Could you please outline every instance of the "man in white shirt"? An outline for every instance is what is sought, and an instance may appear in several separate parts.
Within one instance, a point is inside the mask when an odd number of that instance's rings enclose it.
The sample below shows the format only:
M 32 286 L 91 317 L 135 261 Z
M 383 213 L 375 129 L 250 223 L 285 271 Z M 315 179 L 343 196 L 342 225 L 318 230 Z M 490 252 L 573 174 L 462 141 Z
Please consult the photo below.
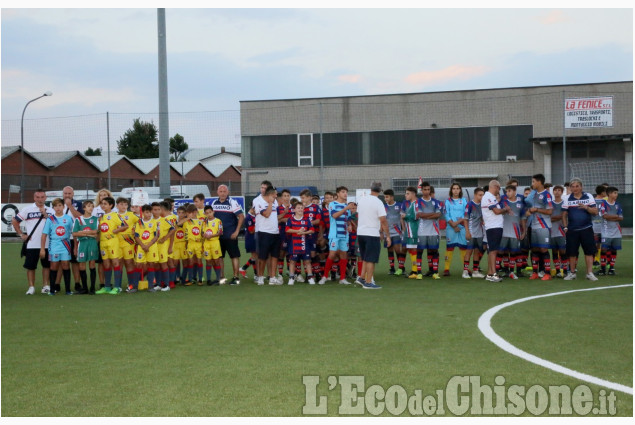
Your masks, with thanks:
M 379 289 L 382 287 L 372 282 L 376 263 L 378 263 L 381 249 L 381 239 L 386 238 L 386 246 L 391 247 L 391 239 L 389 235 L 388 223 L 386 217 L 386 210 L 383 203 L 379 200 L 378 196 L 381 192 L 381 186 L 378 184 L 372 184 L 370 195 L 361 196 L 358 202 L 357 211 L 358 215 L 357 238 L 361 256 L 363 262 L 361 276 L 355 281 L 365 289 Z
M 280 248 L 279 230 L 278 223 L 277 212 L 276 189 L 272 187 L 267 188 L 262 196 L 255 199 L 253 204 L 256 216 L 255 229 L 257 237 L 258 267 L 258 276 L 257 281 L 258 285 L 264 285 L 264 274 L 265 266 L 268 265 L 269 273 L 269 285 L 281 285 L 283 281 L 276 279 L 277 263 L 277 259 Z
M 496 275 L 496 256 L 502 239 L 504 220 L 502 215 L 510 210 L 509 206 L 501 208 L 499 196 L 500 196 L 500 183 L 496 180 L 491 180 L 489 184 L 488 190 L 483 196 L 481 203 L 482 214 L 487 238 L 488 250 L 488 273 L 485 279 L 494 282 L 499 282 L 503 280 Z
M 48 294 L 50 291 L 49 279 L 50 265 L 47 251 L 45 257 L 46 258 L 40 259 L 41 238 L 45 222 L 48 216 L 55 214 L 54 210 L 50 207 L 46 207 L 44 203 L 47 197 L 43 190 L 39 189 L 34 194 L 34 204 L 24 208 L 13 218 L 12 223 L 17 235 L 24 241 L 31 235 L 26 248 L 26 253 L 24 267 L 27 271 L 27 278 L 29 287 L 26 295 L 33 295 L 35 292 L 35 272 L 39 260 L 43 268 L 42 272 L 43 282 L 42 294 Z M 24 234 L 20 228 L 20 222 L 24 222 L 27 230 Z M 48 237 L 45 244 L 48 245 Z M 45 247 L 46 251 L 48 246 Z

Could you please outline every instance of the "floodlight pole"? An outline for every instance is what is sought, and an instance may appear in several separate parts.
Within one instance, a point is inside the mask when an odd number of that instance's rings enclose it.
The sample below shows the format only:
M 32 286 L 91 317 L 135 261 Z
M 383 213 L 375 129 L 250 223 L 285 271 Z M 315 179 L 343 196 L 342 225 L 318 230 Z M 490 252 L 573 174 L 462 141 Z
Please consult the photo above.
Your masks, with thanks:
M 48 91 L 42 95 L 29 101 L 25 106 L 22 113 L 21 122 L 21 169 L 20 192 L 20 202 L 24 204 L 24 195 L 25 189 L 24 182 L 25 178 L 24 159 L 24 128 L 23 124 L 25 112 L 29 104 L 43 97 L 52 96 L 52 92 Z
M 171 195 L 170 185 L 169 130 L 168 99 L 167 70 L 166 28 L 165 12 L 165 8 L 158 8 L 157 13 L 158 45 L 158 79 L 159 101 L 159 178 L 161 198 L 165 198 Z

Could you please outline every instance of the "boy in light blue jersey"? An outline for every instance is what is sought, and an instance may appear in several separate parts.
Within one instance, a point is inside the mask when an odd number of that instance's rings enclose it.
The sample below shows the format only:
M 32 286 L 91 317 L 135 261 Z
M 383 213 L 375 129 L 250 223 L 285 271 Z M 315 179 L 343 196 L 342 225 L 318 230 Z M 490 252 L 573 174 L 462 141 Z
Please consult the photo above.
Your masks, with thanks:
M 341 186 L 336 189 L 336 199 L 328 205 L 330 216 L 329 241 L 329 254 L 325 266 L 325 273 L 318 283 L 321 285 L 330 279 L 329 272 L 336 258 L 339 258 L 340 279 L 339 284 L 351 284 L 346 279 L 348 247 L 349 247 L 348 234 L 348 220 L 350 216 L 350 211 L 352 207 L 352 203 L 346 203 L 348 190 L 345 186 Z
M 462 186 L 457 182 L 453 182 L 450 188 L 449 196 L 443 205 L 442 212 L 447 224 L 446 229 L 446 252 L 444 270 L 443 276 L 450 276 L 450 267 L 453 257 L 454 249 L 458 247 L 462 258 L 464 257 L 467 245 L 465 234 L 465 221 L 464 216 L 467 205 L 467 201 L 463 196 Z
M 46 242 L 48 236 L 49 244 L 48 250 L 50 265 L 50 282 L 55 282 L 57 277 L 57 273 L 61 264 L 65 287 L 66 295 L 72 295 L 70 284 L 70 265 L 72 245 L 70 237 L 72 233 L 73 219 L 71 215 L 63 214 L 64 206 L 63 199 L 57 198 L 51 203 L 56 214 L 47 216 L 42 233 L 40 253 L 40 258 L 44 258 L 46 254 Z M 55 288 L 52 284 L 48 295 L 55 295 Z

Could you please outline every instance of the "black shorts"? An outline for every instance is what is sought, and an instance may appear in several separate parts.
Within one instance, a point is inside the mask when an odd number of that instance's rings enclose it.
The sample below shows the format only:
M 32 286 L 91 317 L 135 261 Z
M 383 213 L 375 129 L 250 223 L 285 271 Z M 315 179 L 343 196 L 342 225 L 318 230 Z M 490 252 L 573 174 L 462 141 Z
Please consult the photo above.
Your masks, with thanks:
M 240 257 L 240 252 L 237 239 L 227 238 L 219 238 L 222 256 L 224 259 L 226 251 L 231 259 Z
M 579 247 L 581 246 L 585 255 L 595 255 L 597 251 L 594 235 L 592 227 L 581 230 L 568 230 L 566 234 L 566 253 L 567 257 L 576 257 L 579 251 Z
M 38 263 L 39 260 L 43 268 L 50 268 L 48 249 L 45 250 L 45 258 L 40 260 L 40 249 L 38 248 L 26 249 L 25 261 L 23 267 L 28 270 L 36 270 Z
M 271 256 L 278 258 L 279 253 L 280 249 L 280 239 L 278 234 L 274 234 L 263 232 L 257 232 L 257 244 L 258 258 L 261 260 L 267 260 Z
M 503 232 L 503 228 L 495 228 L 491 229 L 487 229 L 486 231 L 488 251 L 498 251 L 501 243 Z
M 358 235 L 357 240 L 357 244 L 359 245 L 360 255 L 362 261 L 373 263 L 378 263 L 381 249 L 380 237 L 369 236 L 363 235 Z

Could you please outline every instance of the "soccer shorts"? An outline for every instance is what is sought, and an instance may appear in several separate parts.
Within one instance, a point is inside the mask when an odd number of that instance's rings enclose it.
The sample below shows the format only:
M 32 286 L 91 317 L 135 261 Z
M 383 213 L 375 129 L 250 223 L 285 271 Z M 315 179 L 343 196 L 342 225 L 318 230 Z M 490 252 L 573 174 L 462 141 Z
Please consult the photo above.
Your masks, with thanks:
M 85 262 L 94 261 L 99 258 L 99 247 L 96 240 L 86 240 L 78 241 L 77 258 L 78 263 Z
M 602 243 L 602 250 L 621 250 L 622 248 L 622 239 L 620 238 L 602 238 L 601 245 Z
M 467 243 L 465 235 L 465 229 L 463 226 L 459 226 L 459 232 L 457 232 L 450 226 L 446 226 L 446 238 L 447 248 L 455 247 L 459 247 L 461 249 L 465 249 Z
M 484 251 L 483 243 L 483 239 L 482 237 L 478 237 L 476 238 L 472 238 L 467 241 L 467 249 L 471 250 L 475 249 L 480 251 L 482 254 Z
M 70 240 L 65 242 L 57 241 L 51 241 L 49 248 L 49 262 L 70 261 L 71 259 L 70 244 Z
M 401 246 L 403 241 L 401 236 L 391 236 L 391 246 L 393 247 L 397 246 Z M 384 247 L 388 247 L 386 245 L 386 241 L 384 241 Z
M 135 258 L 135 261 L 140 264 L 149 263 L 158 263 L 158 252 L 157 245 L 153 244 L 147 252 L 139 246 L 137 246 Z
M 563 236 L 559 236 L 555 237 L 551 237 L 551 249 L 558 250 L 565 250 L 566 248 L 566 238 Z
M 256 252 L 256 246 L 255 239 L 252 234 L 250 237 L 245 237 L 245 251 L 248 253 L 252 253 Z
M 169 241 L 167 241 L 163 243 L 156 243 L 157 247 L 158 261 L 160 263 L 167 263 L 168 259 Z
M 307 235 L 305 239 L 307 248 L 310 252 L 316 252 L 317 248 L 317 236 L 314 234 L 310 234 L 312 235 Z
M 294 254 L 290 254 L 290 256 L 289 261 L 298 262 L 305 261 L 309 261 L 311 260 L 310 253 L 306 252 L 304 253 Z
M 187 251 L 189 258 L 193 258 L 200 259 L 202 258 L 202 253 L 203 249 L 201 241 L 188 241 L 187 244 Z
M 506 237 L 502 237 L 501 242 L 499 248 L 500 251 L 508 251 L 512 253 L 516 253 L 520 252 L 520 241 L 516 238 Z
M 189 259 L 189 257 L 187 253 L 187 248 L 185 243 L 175 243 L 173 246 L 172 258 L 175 260 L 185 260 Z
M 331 238 L 333 239 L 329 239 L 329 250 L 332 251 L 342 251 L 347 252 L 349 249 L 348 238 Z
M 437 250 L 439 247 L 439 235 L 433 236 L 418 236 L 418 240 L 417 249 L 422 250 L 427 250 L 425 249 L 433 250 Z
M 118 238 L 113 238 L 108 240 L 101 240 L 100 243 L 101 257 L 103 260 L 118 259 L 122 259 L 122 254 Z
M 218 238 L 210 240 L 206 240 L 203 244 L 203 258 L 208 261 L 214 260 L 222 257 L 220 242 Z
M 135 257 L 135 250 L 136 244 L 132 244 L 122 239 L 120 239 L 120 247 L 122 255 L 123 260 L 133 260 Z
M 551 229 L 545 228 L 532 228 L 531 241 L 531 248 L 550 248 L 551 244 L 550 242 L 551 236 Z

